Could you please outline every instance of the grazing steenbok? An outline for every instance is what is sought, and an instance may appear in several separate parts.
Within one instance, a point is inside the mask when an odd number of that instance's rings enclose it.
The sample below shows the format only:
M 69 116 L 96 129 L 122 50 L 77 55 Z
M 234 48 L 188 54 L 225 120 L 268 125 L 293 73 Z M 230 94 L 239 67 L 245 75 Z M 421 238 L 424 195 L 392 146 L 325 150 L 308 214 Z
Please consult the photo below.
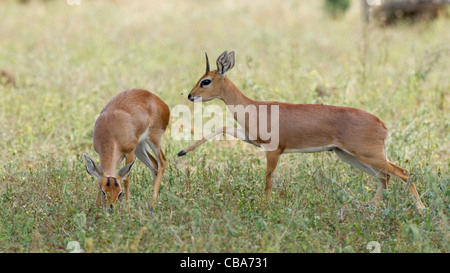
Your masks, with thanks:
M 166 160 L 161 149 L 160 140 L 165 131 L 169 121 L 170 111 L 168 107 L 160 98 L 148 91 L 139 89 L 130 89 L 117 94 L 104 108 L 96 121 L 93 136 L 93 145 L 100 158 L 100 166 L 84 154 L 84 158 L 87 172 L 99 180 L 99 192 L 97 198 L 97 204 L 99 206 L 102 198 L 104 204 L 110 204 L 112 208 L 116 205 L 117 201 L 123 194 L 121 183 L 123 179 L 126 200 L 129 201 L 129 175 L 135 160 L 135 156 L 149 168 L 154 180 L 153 201 L 157 204 L 159 189 L 166 165 Z M 127 163 L 117 174 L 116 168 L 124 158 Z M 150 149 L 154 153 L 155 157 L 150 154 Z
M 256 101 L 245 96 L 232 82 L 226 74 L 235 65 L 235 56 L 234 51 L 229 53 L 225 51 L 216 59 L 217 70 L 211 72 L 206 54 L 206 72 L 198 81 L 188 96 L 191 101 L 206 101 L 216 98 L 221 99 L 231 111 L 235 119 L 242 128 L 238 130 L 232 127 L 224 127 L 183 149 L 178 155 L 182 156 L 191 151 L 201 144 L 219 134 L 229 134 L 254 145 L 264 148 L 268 141 L 261 136 L 261 132 L 257 130 L 257 134 L 252 133 L 251 122 L 265 126 L 270 131 L 278 132 L 278 143 L 275 148 L 265 149 L 267 161 L 266 186 L 266 199 L 271 200 L 272 177 L 281 154 L 286 153 L 307 153 L 327 151 L 333 151 L 345 162 L 377 178 L 380 183 L 374 199 L 376 205 L 382 199 L 382 191 L 386 188 L 391 175 L 395 175 L 407 184 L 409 176 L 408 171 L 387 160 L 385 152 L 385 141 L 387 134 L 387 128 L 379 118 L 362 110 L 346 107 L 311 104 L 296 104 L 268 101 Z M 409 190 L 417 199 L 416 204 L 419 209 L 425 208 L 419 196 L 414 183 L 410 183 Z M 257 114 L 252 119 L 250 114 L 243 113 L 248 106 L 254 106 Z M 274 123 L 269 121 L 274 119 L 273 114 L 277 114 L 278 122 Z M 244 107 L 235 107 L 240 104 Z M 261 112 L 264 107 L 267 111 Z

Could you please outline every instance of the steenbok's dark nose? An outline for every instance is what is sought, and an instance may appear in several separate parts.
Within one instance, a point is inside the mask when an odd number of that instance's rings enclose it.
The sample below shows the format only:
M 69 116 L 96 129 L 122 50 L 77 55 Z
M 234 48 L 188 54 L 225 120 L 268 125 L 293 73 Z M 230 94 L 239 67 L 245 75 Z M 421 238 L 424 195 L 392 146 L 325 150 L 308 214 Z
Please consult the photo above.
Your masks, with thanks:
M 189 100 L 192 101 L 193 101 L 191 94 L 189 94 L 188 97 Z

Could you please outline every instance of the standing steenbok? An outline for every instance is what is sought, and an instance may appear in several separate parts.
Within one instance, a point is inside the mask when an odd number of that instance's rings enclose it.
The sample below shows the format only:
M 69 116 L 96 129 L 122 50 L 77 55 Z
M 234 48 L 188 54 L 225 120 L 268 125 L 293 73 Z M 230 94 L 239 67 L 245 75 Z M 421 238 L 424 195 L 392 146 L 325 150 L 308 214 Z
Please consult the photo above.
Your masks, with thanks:
M 161 137 L 165 131 L 169 121 L 170 111 L 168 107 L 160 98 L 148 91 L 139 89 L 130 89 L 117 94 L 104 108 L 96 121 L 93 136 L 93 147 L 100 157 L 100 166 L 87 156 L 83 154 L 87 172 L 99 180 L 99 192 L 97 198 L 97 206 L 103 198 L 103 204 L 111 204 L 111 209 L 115 206 L 119 198 L 123 195 L 121 183 L 123 179 L 126 200 L 129 201 L 129 175 L 135 160 L 135 156 L 149 168 L 154 180 L 153 201 L 157 204 L 159 189 L 166 165 L 166 160 L 161 149 L 160 143 Z M 116 168 L 125 157 L 126 164 L 116 175 Z M 151 155 L 149 149 L 154 152 L 155 158 Z
M 243 129 L 238 130 L 232 127 L 224 127 L 196 142 L 179 152 L 177 156 L 182 156 L 191 151 L 201 144 L 219 134 L 229 134 L 254 145 L 261 147 L 265 150 L 267 161 L 266 186 L 266 198 L 268 202 L 271 198 L 272 177 L 281 154 L 298 152 L 305 153 L 332 151 L 336 153 L 341 160 L 377 178 L 380 183 L 374 199 L 376 205 L 381 201 L 383 189 L 387 187 L 391 175 L 395 175 L 408 184 L 409 175 L 406 170 L 387 160 L 385 152 L 385 141 L 387 134 L 387 129 L 381 120 L 375 116 L 359 109 L 346 107 L 310 104 L 296 104 L 268 101 L 255 101 L 245 96 L 232 82 L 226 74 L 235 65 L 235 56 L 234 51 L 229 53 L 225 51 L 216 59 L 217 70 L 210 71 L 208 59 L 206 54 L 206 72 L 199 80 L 188 95 L 188 99 L 194 102 L 203 101 L 219 98 L 226 104 L 237 122 Z M 278 142 L 275 147 L 267 149 L 267 137 L 263 137 L 260 130 L 263 126 L 270 131 L 278 133 L 277 138 Z M 416 206 L 421 210 L 425 208 L 419 196 L 414 183 L 410 183 L 409 190 L 417 199 Z M 249 124 L 252 122 L 257 123 L 260 127 L 256 134 Z M 251 117 L 251 111 L 247 111 L 250 105 L 256 110 L 256 116 Z M 261 109 L 267 109 L 264 113 Z

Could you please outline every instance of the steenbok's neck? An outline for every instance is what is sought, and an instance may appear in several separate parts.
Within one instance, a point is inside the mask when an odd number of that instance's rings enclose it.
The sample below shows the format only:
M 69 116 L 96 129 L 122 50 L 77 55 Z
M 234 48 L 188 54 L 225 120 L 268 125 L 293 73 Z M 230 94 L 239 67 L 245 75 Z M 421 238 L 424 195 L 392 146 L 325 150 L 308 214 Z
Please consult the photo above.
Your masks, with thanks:
M 246 105 L 254 104 L 254 100 L 251 99 L 245 96 L 234 84 L 227 76 L 224 80 L 224 89 L 222 93 L 223 95 L 221 98 L 224 102 L 226 105 L 230 105 L 234 106 L 239 105 L 248 106 Z

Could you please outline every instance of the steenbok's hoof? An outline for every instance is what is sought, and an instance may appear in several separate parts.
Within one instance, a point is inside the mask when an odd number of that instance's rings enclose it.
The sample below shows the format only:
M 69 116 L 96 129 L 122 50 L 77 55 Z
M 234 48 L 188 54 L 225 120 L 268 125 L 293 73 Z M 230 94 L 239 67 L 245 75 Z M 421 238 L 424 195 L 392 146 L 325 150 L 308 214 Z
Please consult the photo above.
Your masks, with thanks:
M 180 156 L 178 157 L 186 155 L 186 152 L 184 150 L 180 151 L 177 155 Z

